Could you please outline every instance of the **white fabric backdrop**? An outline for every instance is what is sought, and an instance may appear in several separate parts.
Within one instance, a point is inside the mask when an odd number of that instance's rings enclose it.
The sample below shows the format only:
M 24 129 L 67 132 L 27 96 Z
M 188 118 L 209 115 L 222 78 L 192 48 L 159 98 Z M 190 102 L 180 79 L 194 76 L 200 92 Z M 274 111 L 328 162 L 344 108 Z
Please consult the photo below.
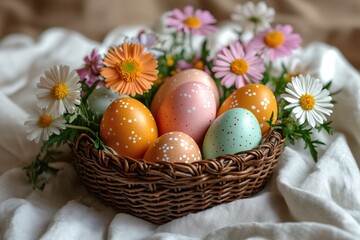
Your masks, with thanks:
M 66 160 L 71 157 L 68 150 L 54 166 L 63 169 L 51 181 L 42 192 L 33 190 L 22 168 L 33 160 L 40 146 L 26 140 L 26 133 L 23 123 L 34 108 L 36 100 L 34 93 L 36 84 L 43 72 L 56 64 L 67 64 L 76 69 L 82 64 L 82 58 L 95 47 L 103 51 L 109 46 L 123 38 L 122 32 L 132 37 L 140 27 L 133 28 L 118 28 L 109 33 L 102 43 L 94 42 L 75 32 L 57 28 L 50 29 L 43 33 L 40 38 L 35 40 L 23 35 L 11 35 L 0 41 L 0 235 L 2 239 L 147 239 L 352 239 L 360 239 L 360 85 L 360 75 L 344 58 L 336 48 L 319 43 L 310 44 L 300 51 L 300 56 L 311 64 L 315 71 L 323 81 L 333 80 L 333 91 L 343 89 L 335 98 L 337 102 L 332 117 L 335 133 L 332 137 L 324 133 L 317 134 L 318 138 L 328 144 L 319 149 L 319 160 L 316 165 L 301 144 L 287 148 L 281 157 L 279 165 L 267 187 L 260 193 L 253 197 L 218 206 L 196 214 L 192 214 L 164 225 L 158 226 L 126 214 L 117 213 L 87 193 L 79 181 L 73 168 Z M 217 46 L 230 38 L 229 32 L 225 29 L 215 36 L 212 42 Z

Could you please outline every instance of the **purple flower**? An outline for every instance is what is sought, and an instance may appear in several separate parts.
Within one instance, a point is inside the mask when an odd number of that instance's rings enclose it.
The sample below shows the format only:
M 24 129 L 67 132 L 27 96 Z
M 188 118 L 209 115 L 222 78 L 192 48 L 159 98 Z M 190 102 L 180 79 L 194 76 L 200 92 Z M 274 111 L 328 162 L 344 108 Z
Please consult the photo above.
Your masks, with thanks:
M 271 28 L 262 32 L 255 36 L 253 40 L 250 42 L 249 47 L 251 49 L 261 49 L 264 53 L 266 57 L 273 61 L 278 57 L 289 56 L 292 54 L 292 50 L 298 48 L 301 42 L 301 37 L 297 34 L 293 33 L 293 28 L 289 25 L 277 25 L 275 28 Z
M 188 63 L 188 62 L 182 59 L 178 61 L 177 64 L 177 69 L 184 70 L 193 68 L 193 64 L 192 63 Z
M 85 57 L 84 59 L 85 63 L 85 67 L 76 70 L 81 80 L 87 79 L 85 78 L 88 77 L 88 80 L 85 82 L 90 86 L 95 82 L 98 80 L 99 71 L 102 66 L 101 63 L 101 57 L 98 53 L 96 49 L 92 50 L 91 55 Z
M 211 15 L 209 11 L 199 9 L 195 10 L 192 6 L 186 6 L 182 12 L 180 9 L 174 9 L 168 17 L 167 20 L 167 25 L 170 27 L 174 27 L 177 32 L 182 31 L 186 33 L 192 33 L 195 35 L 207 35 L 217 30 L 217 28 L 211 24 L 216 24 L 216 19 Z
M 153 53 L 154 57 L 157 58 L 165 54 L 164 53 L 164 52 L 160 50 L 156 49 L 156 47 L 154 47 L 158 44 L 158 40 L 155 34 L 150 33 L 146 33 L 143 31 L 141 31 L 138 35 L 137 37 L 134 37 L 129 40 L 124 41 L 130 43 L 132 42 L 140 44 L 144 46 L 144 52 L 150 51 L 149 52 Z
M 228 88 L 229 88 L 235 84 L 236 88 L 240 88 L 246 84 L 253 82 L 258 83 L 262 79 L 265 68 L 262 59 L 258 56 L 257 56 L 255 51 L 246 51 L 239 41 L 236 41 L 227 48 L 223 48 L 219 53 L 214 63 L 213 71 L 215 72 L 215 77 L 222 78 L 221 84 Z

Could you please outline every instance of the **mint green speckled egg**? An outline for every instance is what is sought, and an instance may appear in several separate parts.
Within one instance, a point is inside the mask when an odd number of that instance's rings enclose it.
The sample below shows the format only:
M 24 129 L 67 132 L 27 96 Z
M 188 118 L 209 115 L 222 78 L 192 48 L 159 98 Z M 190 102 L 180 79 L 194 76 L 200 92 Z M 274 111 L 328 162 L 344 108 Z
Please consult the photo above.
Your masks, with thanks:
M 210 159 L 227 154 L 234 154 L 243 151 L 253 149 L 261 143 L 262 135 L 260 126 L 255 116 L 249 110 L 242 108 L 235 108 L 225 112 L 214 120 L 207 131 L 203 143 L 202 150 L 204 159 Z
M 89 107 L 93 110 L 100 116 L 102 116 L 107 107 L 115 100 L 119 98 L 125 97 L 129 97 L 128 95 L 124 95 L 116 93 L 108 88 L 104 87 L 100 87 L 102 88 L 95 89 L 90 95 L 88 99 L 88 103 Z

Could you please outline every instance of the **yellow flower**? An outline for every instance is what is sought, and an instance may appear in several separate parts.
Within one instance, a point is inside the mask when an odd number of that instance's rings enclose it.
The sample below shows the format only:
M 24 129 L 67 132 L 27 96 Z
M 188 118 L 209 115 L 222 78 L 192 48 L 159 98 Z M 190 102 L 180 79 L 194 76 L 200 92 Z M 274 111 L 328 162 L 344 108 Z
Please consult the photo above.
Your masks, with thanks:
M 151 52 L 144 52 L 144 48 L 142 45 L 135 43 L 122 43 L 121 49 L 116 46 L 108 51 L 108 55 L 104 58 L 104 62 L 105 67 L 100 70 L 101 75 L 105 78 L 105 85 L 111 89 L 122 94 L 134 96 L 137 94 L 142 94 L 148 91 L 152 86 L 154 81 L 156 81 L 158 72 L 157 67 L 157 61 Z
M 170 67 L 174 65 L 175 62 L 173 57 L 167 57 L 166 60 L 166 65 Z

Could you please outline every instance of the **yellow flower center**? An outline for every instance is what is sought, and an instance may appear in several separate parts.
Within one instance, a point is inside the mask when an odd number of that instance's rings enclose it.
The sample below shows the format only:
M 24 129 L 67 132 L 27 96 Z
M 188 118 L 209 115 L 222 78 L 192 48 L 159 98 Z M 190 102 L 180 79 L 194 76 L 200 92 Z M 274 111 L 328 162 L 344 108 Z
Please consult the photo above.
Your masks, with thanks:
M 128 82 L 132 82 L 136 81 L 141 74 L 142 70 L 142 67 L 141 63 L 137 60 L 133 58 L 128 58 L 117 64 L 116 67 L 117 70 L 120 75 L 121 79 L 126 81 Z
M 68 95 L 69 91 L 68 87 L 63 83 L 56 83 L 54 87 L 51 89 L 51 93 L 54 99 L 58 100 L 62 100 Z
M 170 76 L 174 76 L 176 74 L 180 72 L 180 70 L 178 69 L 174 70 L 173 69 L 170 73 Z
M 194 16 L 192 16 L 183 21 L 184 24 L 191 28 L 196 28 L 200 27 L 202 23 L 200 19 Z
M 275 48 L 283 44 L 284 40 L 285 40 L 284 36 L 281 32 L 277 31 L 272 31 L 274 32 L 270 32 L 265 35 L 264 40 L 266 45 L 271 48 Z
M 42 128 L 46 128 L 47 127 L 52 123 L 53 119 L 50 115 L 44 114 L 40 116 L 38 122 L 38 126 Z
M 200 60 L 198 60 L 194 62 L 193 65 L 193 66 L 195 69 L 204 70 L 204 63 Z
M 172 57 L 168 57 L 166 60 L 166 65 L 170 67 L 174 65 L 174 58 Z
M 315 101 L 314 97 L 308 94 L 305 94 L 300 97 L 300 103 L 301 107 L 305 110 L 311 110 L 313 109 L 315 105 Z
M 245 74 L 248 70 L 248 66 L 247 62 L 243 59 L 236 59 L 231 63 L 230 67 L 232 72 L 238 75 L 240 75 Z
M 255 16 L 253 16 L 248 19 L 256 25 L 260 23 L 261 21 L 261 19 Z

